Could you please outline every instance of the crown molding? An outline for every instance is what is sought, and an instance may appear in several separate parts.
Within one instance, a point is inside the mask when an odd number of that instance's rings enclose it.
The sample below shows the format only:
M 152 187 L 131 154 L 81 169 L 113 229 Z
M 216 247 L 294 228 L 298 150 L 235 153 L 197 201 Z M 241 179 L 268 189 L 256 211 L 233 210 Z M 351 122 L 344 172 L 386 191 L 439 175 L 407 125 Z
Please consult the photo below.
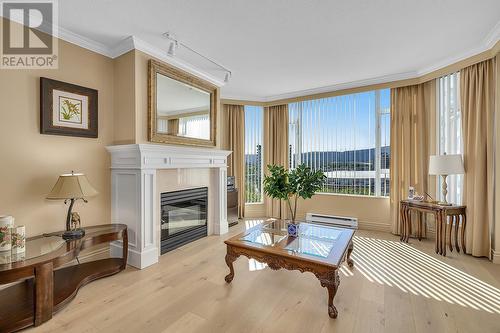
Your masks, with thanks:
M 106 45 L 73 32 L 64 28 L 58 27 L 58 38 L 73 44 L 94 52 L 108 57 L 113 59 L 112 53 L 112 49 Z
M 108 57 L 114 59 L 134 49 L 140 51 L 178 68 L 205 80 L 219 87 L 224 86 L 224 81 L 213 76 L 199 69 L 193 65 L 178 58 L 174 57 L 168 56 L 166 52 L 161 49 L 150 44 L 134 36 L 130 36 L 124 39 L 113 47 L 109 47 L 103 44 L 84 37 L 65 29 L 59 29 L 59 38 L 76 45 Z
M 280 94 L 267 96 L 258 96 L 244 95 L 240 96 L 221 93 L 221 99 L 266 103 L 287 99 L 305 96 L 325 93 L 377 84 L 381 84 L 408 79 L 416 79 L 433 72 L 489 50 L 497 49 L 500 39 L 500 20 L 476 47 L 457 56 L 451 56 L 421 69 L 414 71 L 385 75 L 368 79 L 349 82 Z M 59 26 L 55 35 L 60 39 L 113 59 L 122 55 L 134 49 L 138 50 L 208 81 L 220 87 L 225 85 L 224 81 L 206 72 L 187 62 L 175 57 L 168 56 L 167 52 L 134 36 L 130 36 L 124 39 L 115 46 L 109 46 L 68 30 Z M 45 27 L 41 27 L 41 32 Z
M 355 81 L 333 85 L 298 91 L 294 92 L 263 97 L 255 96 L 241 96 L 221 93 L 221 99 L 253 102 L 266 103 L 275 102 L 281 100 L 326 93 L 347 89 L 372 85 L 392 82 L 409 79 L 417 79 L 425 75 L 454 64 L 482 53 L 490 50 L 494 53 L 500 50 L 500 20 L 478 45 L 478 46 L 457 56 L 452 56 L 444 59 L 432 65 L 423 68 L 419 70 L 395 74 L 386 75 L 364 80 Z
M 192 64 L 175 57 L 168 56 L 167 52 L 144 41 L 134 36 L 130 36 L 124 39 L 114 46 L 109 46 L 78 34 L 65 28 L 57 26 L 51 31 L 54 37 L 110 58 L 114 59 L 134 49 L 138 50 L 167 63 L 205 80 L 219 87 L 226 85 L 224 81 L 198 68 Z M 52 24 L 49 22 L 45 22 L 36 29 L 46 33 L 52 29 L 48 29 Z M 14 21 L 20 24 L 24 24 L 19 21 Z
M 500 39 L 500 20 L 488 34 L 484 40 L 483 43 L 488 49 L 493 48 Z
M 381 84 L 386 83 L 403 80 L 416 78 L 419 75 L 414 71 L 408 72 L 400 73 L 360 80 L 343 83 L 298 91 L 287 93 L 275 95 L 268 96 L 262 99 L 261 102 L 272 102 L 276 101 L 304 96 L 319 94 L 355 88 L 377 84 Z

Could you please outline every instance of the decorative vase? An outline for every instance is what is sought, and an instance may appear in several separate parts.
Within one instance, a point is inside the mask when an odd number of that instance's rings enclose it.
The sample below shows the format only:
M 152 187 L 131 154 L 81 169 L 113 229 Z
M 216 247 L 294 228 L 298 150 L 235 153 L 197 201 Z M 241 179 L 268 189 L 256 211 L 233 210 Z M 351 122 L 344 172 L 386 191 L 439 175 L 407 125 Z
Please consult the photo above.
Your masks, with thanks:
M 0 252 L 7 251 L 11 252 L 11 233 L 10 229 L 13 225 L 14 221 L 14 219 L 12 216 L 4 215 L 0 217 Z
M 288 221 L 287 224 L 287 231 L 289 236 L 293 237 L 297 237 L 299 234 L 299 224 L 294 222 L 295 221 Z
M 12 254 L 15 254 L 24 253 L 26 249 L 25 244 L 25 226 L 16 226 L 11 228 L 11 250 Z

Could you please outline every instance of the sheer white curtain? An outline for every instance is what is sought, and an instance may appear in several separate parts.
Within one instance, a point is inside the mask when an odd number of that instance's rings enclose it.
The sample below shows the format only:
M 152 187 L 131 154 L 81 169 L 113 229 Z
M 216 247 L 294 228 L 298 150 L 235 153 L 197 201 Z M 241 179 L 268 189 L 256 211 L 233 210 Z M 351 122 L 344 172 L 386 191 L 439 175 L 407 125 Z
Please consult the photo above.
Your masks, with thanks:
M 463 154 L 462 126 L 461 119 L 460 102 L 459 79 L 459 72 L 438 78 L 437 90 L 438 100 L 437 125 L 438 134 L 437 146 L 438 154 Z M 463 175 L 451 175 L 447 177 L 448 190 L 448 194 L 447 198 L 449 202 L 457 204 L 462 204 L 463 186 Z M 441 190 L 441 179 L 437 184 L 438 199 L 443 201 Z
M 263 162 L 262 150 L 263 142 L 263 106 L 244 106 L 245 114 L 245 203 L 263 203 L 263 197 L 262 190 Z
M 210 126 L 209 115 L 208 114 L 204 115 L 194 116 L 188 117 L 184 117 L 179 119 L 179 135 L 202 139 L 210 139 Z

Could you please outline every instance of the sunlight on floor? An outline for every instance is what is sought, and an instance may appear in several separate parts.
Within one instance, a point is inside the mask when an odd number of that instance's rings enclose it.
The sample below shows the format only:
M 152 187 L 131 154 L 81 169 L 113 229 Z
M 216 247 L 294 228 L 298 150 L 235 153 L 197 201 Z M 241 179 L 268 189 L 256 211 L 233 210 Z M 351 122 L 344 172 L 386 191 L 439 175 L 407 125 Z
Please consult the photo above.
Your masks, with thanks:
M 248 262 L 249 267 L 249 271 L 257 271 L 265 269 L 267 266 L 267 264 L 259 262 L 254 259 L 249 259 Z
M 433 299 L 489 312 L 500 314 L 500 290 L 460 270 L 414 248 L 407 244 L 399 242 L 365 237 L 355 236 L 354 241 L 355 247 L 352 255 L 355 262 L 355 269 L 370 281 L 398 288 L 403 291 Z M 349 275 L 349 270 L 342 266 L 341 271 L 345 275 Z

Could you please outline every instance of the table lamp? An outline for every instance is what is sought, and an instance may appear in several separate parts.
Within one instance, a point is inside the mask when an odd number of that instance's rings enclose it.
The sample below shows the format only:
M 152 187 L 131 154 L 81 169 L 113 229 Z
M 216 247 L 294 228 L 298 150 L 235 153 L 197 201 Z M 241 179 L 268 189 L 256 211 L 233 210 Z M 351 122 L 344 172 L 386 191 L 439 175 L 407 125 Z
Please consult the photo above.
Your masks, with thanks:
M 56 183 L 50 193 L 48 194 L 47 199 L 52 200 L 64 200 L 65 205 L 69 201 L 69 205 L 66 222 L 66 231 L 62 234 L 63 239 L 70 239 L 81 238 L 86 234 L 83 228 L 71 228 L 72 211 L 75 201 L 80 199 L 87 203 L 86 198 L 97 195 L 98 193 L 91 185 L 87 178 L 84 174 L 71 172 L 73 173 L 60 175 Z
M 446 179 L 448 175 L 459 174 L 464 174 L 464 168 L 461 155 L 457 154 L 447 155 L 446 153 L 443 155 L 434 155 L 430 156 L 429 163 L 429 175 L 440 175 L 443 177 L 442 188 L 443 202 L 440 202 L 440 204 L 445 205 L 450 205 L 447 201 L 447 186 Z

